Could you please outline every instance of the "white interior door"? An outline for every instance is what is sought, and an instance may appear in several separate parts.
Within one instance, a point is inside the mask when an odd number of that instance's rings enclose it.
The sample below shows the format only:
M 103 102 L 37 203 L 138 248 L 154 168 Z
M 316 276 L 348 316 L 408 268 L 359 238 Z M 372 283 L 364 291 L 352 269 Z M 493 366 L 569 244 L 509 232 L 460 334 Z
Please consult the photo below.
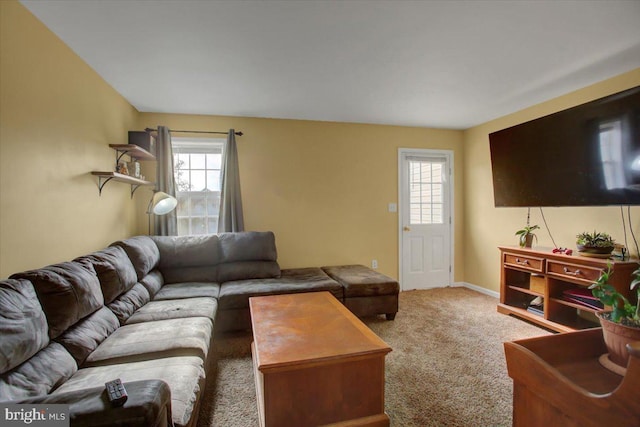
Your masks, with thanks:
M 399 223 L 400 229 L 400 277 L 402 290 L 423 289 L 448 286 L 451 282 L 452 270 L 452 178 L 451 167 L 453 153 L 448 151 L 424 150 L 405 150 L 401 149 L 399 153 L 399 173 L 400 207 Z

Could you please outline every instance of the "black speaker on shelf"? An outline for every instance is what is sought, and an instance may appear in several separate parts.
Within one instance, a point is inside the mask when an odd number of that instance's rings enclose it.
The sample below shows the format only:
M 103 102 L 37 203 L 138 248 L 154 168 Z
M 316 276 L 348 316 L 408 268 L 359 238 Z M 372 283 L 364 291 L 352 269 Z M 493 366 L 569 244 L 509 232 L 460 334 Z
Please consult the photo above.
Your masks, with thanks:
M 136 145 L 142 148 L 150 153 L 155 156 L 156 154 L 156 142 L 155 137 L 148 132 L 144 131 L 128 131 L 128 143 Z

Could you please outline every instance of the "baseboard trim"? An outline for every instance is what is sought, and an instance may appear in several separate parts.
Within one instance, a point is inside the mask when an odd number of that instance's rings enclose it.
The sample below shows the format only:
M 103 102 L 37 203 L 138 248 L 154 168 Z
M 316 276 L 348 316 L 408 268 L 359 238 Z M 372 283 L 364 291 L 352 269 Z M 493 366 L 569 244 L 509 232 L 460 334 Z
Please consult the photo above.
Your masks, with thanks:
M 499 297 L 499 292 L 494 291 L 475 285 L 465 282 L 455 282 L 451 285 L 454 287 L 464 287 L 495 298 L 498 299 Z

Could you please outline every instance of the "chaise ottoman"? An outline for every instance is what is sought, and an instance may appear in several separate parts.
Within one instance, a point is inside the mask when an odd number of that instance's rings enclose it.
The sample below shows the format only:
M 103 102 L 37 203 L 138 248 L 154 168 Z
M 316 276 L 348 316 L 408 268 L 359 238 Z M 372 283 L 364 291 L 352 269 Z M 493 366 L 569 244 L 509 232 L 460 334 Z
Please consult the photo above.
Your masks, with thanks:
M 362 265 L 343 265 L 339 266 L 329 266 L 321 267 L 326 274 L 343 286 L 344 290 L 344 305 L 356 315 L 361 317 L 384 314 L 388 320 L 393 320 L 398 310 L 399 283 L 391 278 Z

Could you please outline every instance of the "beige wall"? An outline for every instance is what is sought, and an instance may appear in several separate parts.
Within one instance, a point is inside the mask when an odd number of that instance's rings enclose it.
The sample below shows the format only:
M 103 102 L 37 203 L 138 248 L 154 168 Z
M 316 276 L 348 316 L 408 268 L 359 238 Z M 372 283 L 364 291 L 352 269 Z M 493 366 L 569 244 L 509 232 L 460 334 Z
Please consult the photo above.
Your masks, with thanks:
M 139 129 L 164 125 L 174 129 L 201 130 L 240 130 L 246 134 L 237 138 L 240 162 L 241 185 L 247 230 L 271 230 L 275 232 L 280 265 L 285 268 L 355 263 L 370 265 L 372 259 L 378 259 L 380 272 L 398 278 L 398 213 L 389 213 L 386 206 L 391 202 L 398 203 L 397 175 L 398 147 L 444 149 L 454 151 L 456 225 L 455 230 L 455 280 L 462 280 L 464 274 L 462 254 L 463 172 L 462 131 L 342 123 L 229 117 L 142 113 Z
M 464 187 L 465 191 L 465 236 L 464 245 L 465 281 L 496 291 L 499 289 L 499 271 L 500 259 L 497 246 L 518 244 L 514 233 L 526 223 L 527 208 L 494 208 L 488 133 L 530 120 L 636 86 L 640 85 L 640 68 L 633 71 L 481 125 L 465 131 Z M 585 207 L 577 208 L 563 207 L 559 208 L 544 208 L 544 214 L 556 244 L 562 247 L 575 248 L 575 235 L 583 231 L 597 230 L 610 233 L 618 242 L 625 243 L 619 207 Z M 532 223 L 543 227 L 537 234 L 539 246 L 553 247 L 538 209 L 532 209 Z M 640 229 L 640 208 L 634 206 L 631 210 L 633 228 L 637 236 Z M 545 166 L 541 165 L 540 173 L 544 173 Z M 629 246 L 634 246 L 629 234 Z
M 387 212 L 387 203 L 397 202 L 397 148 L 453 149 L 455 158 L 455 281 L 465 281 L 497 291 L 499 258 L 496 246 L 516 243 L 513 233 L 525 223 L 526 208 L 494 208 L 488 142 L 490 132 L 595 99 L 640 84 L 640 69 L 462 132 L 450 130 L 339 123 L 170 114 L 140 114 L 22 6 L 15 1 L 0 1 L 0 278 L 11 273 L 69 259 L 101 248 L 117 239 L 147 232 L 146 206 L 151 192 L 142 188 L 131 201 L 127 184 L 109 183 L 99 198 L 96 179 L 89 175 L 90 170 L 112 170 L 115 155 L 107 144 L 126 142 L 126 131 L 161 124 L 176 129 L 224 130 L 233 127 L 246 133 L 238 140 L 247 229 L 275 231 L 283 268 L 339 263 L 368 263 L 377 258 L 381 272 L 398 278 L 397 214 Z M 545 214 L 558 245 L 573 247 L 575 233 L 595 228 L 610 232 L 617 240 L 623 240 L 619 208 L 546 208 Z M 546 231 L 537 233 L 541 246 L 552 246 Z M 634 228 L 637 232 L 639 208 L 633 208 Z M 542 225 L 538 211 L 534 211 L 532 221 Z
M 134 234 L 136 223 L 135 204 L 129 199 L 129 187 L 122 184 L 109 183 L 99 198 L 96 179 L 89 175 L 90 170 L 113 170 L 115 152 L 107 147 L 109 143 L 121 143 L 126 141 L 127 130 L 134 128 L 138 112 L 18 2 L 0 0 L 0 278 L 15 272 L 69 259 L 102 247 L 117 239 Z

